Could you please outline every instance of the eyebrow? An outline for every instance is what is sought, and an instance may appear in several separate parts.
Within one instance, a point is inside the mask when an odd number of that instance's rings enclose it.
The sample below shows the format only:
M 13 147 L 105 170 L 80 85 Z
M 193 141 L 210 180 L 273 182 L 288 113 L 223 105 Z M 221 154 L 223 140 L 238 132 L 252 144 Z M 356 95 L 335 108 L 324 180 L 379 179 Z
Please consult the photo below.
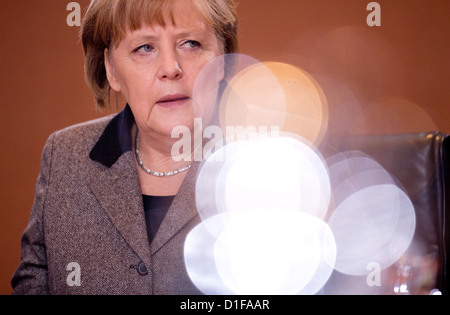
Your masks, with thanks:
M 141 36 L 136 36 L 136 37 L 131 39 L 130 42 L 132 43 L 144 41 L 154 41 L 158 39 L 158 36 L 154 35 L 139 35 Z
M 185 30 L 180 30 L 178 33 L 177 30 L 174 34 L 174 38 L 190 37 L 192 36 L 196 37 L 209 38 L 209 37 L 213 38 L 214 36 L 214 32 L 211 33 L 204 29 L 189 29 Z M 134 35 L 134 38 L 130 39 L 132 43 L 144 41 L 154 41 L 158 40 L 159 36 L 155 34 L 149 34 L 149 31 L 146 31 L 140 30 L 136 32 L 141 32 L 140 34 Z

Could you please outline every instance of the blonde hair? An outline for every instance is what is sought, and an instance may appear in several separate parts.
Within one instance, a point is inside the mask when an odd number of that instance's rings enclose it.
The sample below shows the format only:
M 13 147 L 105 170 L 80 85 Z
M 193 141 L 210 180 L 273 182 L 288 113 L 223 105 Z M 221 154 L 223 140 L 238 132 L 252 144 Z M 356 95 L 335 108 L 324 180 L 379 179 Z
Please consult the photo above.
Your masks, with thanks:
M 89 7 L 83 20 L 80 34 L 85 56 L 85 77 L 87 83 L 94 93 L 96 104 L 101 108 L 105 107 L 110 101 L 111 88 L 107 79 L 105 66 L 104 51 L 114 45 L 118 45 L 128 31 L 139 30 L 144 25 L 158 24 L 164 27 L 166 23 L 165 17 L 169 16 L 173 24 L 175 24 L 174 7 L 180 1 L 191 1 L 214 31 L 219 41 L 223 46 L 224 54 L 238 52 L 237 28 L 238 24 L 236 10 L 233 0 L 94 0 Z

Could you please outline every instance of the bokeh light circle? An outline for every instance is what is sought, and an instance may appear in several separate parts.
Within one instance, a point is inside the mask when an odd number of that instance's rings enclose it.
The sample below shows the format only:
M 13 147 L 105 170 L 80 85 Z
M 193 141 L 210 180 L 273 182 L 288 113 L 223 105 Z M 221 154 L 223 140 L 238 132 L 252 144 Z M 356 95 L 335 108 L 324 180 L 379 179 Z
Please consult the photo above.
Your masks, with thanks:
M 202 163 L 199 169 L 196 187 L 198 211 L 203 220 L 219 213 L 234 211 L 246 211 L 280 209 L 306 212 L 321 218 L 325 217 L 330 201 L 330 183 L 324 159 L 307 141 L 296 135 L 284 133 L 280 137 L 268 137 L 258 140 L 233 142 L 222 147 L 212 154 L 210 158 Z
M 320 154 L 304 141 L 300 141 L 299 137 L 270 137 L 258 141 L 248 142 L 248 145 L 242 148 L 230 164 L 222 179 L 225 184 L 223 200 L 226 205 L 226 211 L 248 211 L 264 209 L 268 210 L 277 209 L 306 212 L 321 218 L 325 216 L 328 208 L 330 197 L 330 183 L 325 163 Z
M 368 275 L 368 264 L 377 263 L 382 270 L 388 267 L 401 257 L 411 243 L 415 229 L 415 211 L 412 203 L 405 193 L 395 185 L 386 184 L 370 186 L 357 191 L 341 202 L 334 211 L 328 222 L 336 239 L 337 251 L 336 270 L 349 275 Z
M 292 65 L 278 62 L 266 62 L 254 64 L 237 73 L 229 82 L 222 96 L 220 103 L 220 121 L 222 128 L 228 137 L 238 127 L 248 128 L 256 127 L 256 129 L 277 127 L 282 131 L 294 133 L 299 135 L 316 145 L 322 141 L 328 125 L 328 107 L 325 95 L 317 82 L 305 71 Z
M 208 219 L 195 228 L 187 237 L 185 247 L 185 261 L 189 276 L 199 289 L 206 294 L 282 294 L 315 294 L 325 284 L 332 272 L 336 256 L 336 248 L 334 239 L 328 224 L 314 216 L 302 212 L 286 211 L 267 211 L 263 210 L 256 213 L 241 212 L 221 214 Z M 215 233 L 210 232 L 211 227 L 216 229 Z

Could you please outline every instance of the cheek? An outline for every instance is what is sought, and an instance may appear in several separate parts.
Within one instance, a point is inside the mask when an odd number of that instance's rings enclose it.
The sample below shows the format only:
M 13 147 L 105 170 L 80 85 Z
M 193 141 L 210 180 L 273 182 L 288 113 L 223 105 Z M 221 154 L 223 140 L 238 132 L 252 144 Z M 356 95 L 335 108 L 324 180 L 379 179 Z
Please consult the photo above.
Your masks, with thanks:
M 152 71 L 129 71 L 124 73 L 124 74 L 121 78 L 122 93 L 125 99 L 129 103 L 133 103 L 138 104 L 147 103 L 151 100 L 152 92 L 152 88 L 154 85 L 154 80 L 151 75 Z
M 223 79 L 223 61 L 221 57 L 219 57 L 211 60 L 202 67 L 197 73 L 196 79 L 193 88 L 193 97 L 195 105 L 195 111 L 196 117 L 203 117 L 205 123 L 209 122 L 218 105 L 218 95 L 220 83 Z

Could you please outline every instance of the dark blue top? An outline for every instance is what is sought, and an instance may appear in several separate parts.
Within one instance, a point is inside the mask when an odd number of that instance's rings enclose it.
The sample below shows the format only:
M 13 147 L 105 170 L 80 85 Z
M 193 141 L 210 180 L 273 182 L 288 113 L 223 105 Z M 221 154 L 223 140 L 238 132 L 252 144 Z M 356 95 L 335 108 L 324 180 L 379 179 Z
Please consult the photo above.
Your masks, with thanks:
M 147 230 L 148 238 L 150 243 L 151 243 L 170 207 L 172 203 L 175 196 L 153 196 L 143 195 L 144 208 Z
M 116 115 L 107 126 L 105 130 L 91 151 L 90 156 L 91 159 L 100 163 L 109 168 L 115 164 L 122 154 L 126 152 L 132 151 L 132 139 L 131 135 L 135 120 L 134 116 L 128 103 L 120 114 Z M 162 197 L 158 196 L 151 196 L 143 195 L 144 206 L 148 237 L 150 244 L 153 239 L 169 208 L 175 196 Z

